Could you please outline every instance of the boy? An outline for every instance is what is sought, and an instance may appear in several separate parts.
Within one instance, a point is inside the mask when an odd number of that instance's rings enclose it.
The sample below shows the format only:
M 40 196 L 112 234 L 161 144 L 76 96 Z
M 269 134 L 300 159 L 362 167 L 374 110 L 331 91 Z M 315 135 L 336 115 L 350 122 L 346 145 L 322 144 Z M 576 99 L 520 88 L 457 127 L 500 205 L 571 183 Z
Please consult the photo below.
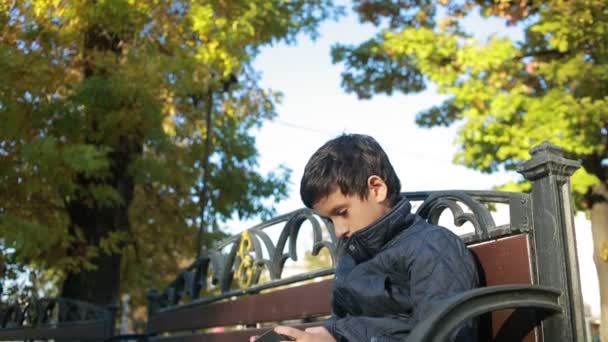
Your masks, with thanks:
M 445 228 L 430 224 L 411 212 L 411 204 L 400 195 L 401 184 L 387 156 L 381 147 L 372 137 L 356 134 L 345 134 L 328 141 L 312 155 L 305 168 L 300 191 L 304 204 L 332 222 L 339 241 L 339 257 L 332 296 L 332 317 L 321 327 L 302 330 L 282 326 L 276 327 L 275 331 L 301 342 L 308 341 L 373 341 L 378 342 L 403 340 L 411 330 L 433 307 L 452 295 L 474 288 L 479 282 L 474 260 L 460 238 Z M 461 328 L 454 336 L 454 341 L 475 341 L 475 324 L 471 322 Z

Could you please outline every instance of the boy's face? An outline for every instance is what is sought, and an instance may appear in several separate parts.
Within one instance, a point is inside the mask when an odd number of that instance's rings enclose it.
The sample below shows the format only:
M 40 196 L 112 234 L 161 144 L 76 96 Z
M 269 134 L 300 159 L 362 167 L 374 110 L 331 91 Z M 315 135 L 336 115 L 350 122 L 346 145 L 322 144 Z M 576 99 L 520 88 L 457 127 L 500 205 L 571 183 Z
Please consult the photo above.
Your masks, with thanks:
M 368 179 L 368 194 L 367 198 L 363 199 L 357 194 L 352 194 L 344 195 L 338 188 L 327 196 L 313 205 L 313 209 L 317 211 L 319 215 L 327 218 L 331 220 L 334 226 L 337 237 L 341 238 L 350 236 L 356 232 L 365 228 L 379 219 L 391 209 L 387 197 L 387 188 L 385 183 L 379 176 L 370 176 Z

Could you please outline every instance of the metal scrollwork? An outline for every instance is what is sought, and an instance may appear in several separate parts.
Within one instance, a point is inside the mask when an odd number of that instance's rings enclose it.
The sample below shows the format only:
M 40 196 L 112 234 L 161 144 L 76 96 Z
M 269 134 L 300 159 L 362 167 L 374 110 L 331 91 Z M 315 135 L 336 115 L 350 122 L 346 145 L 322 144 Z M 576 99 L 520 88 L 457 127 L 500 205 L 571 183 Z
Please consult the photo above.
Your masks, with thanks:
M 405 193 L 406 197 L 414 201 L 422 201 L 417 211 L 419 215 L 431 223 L 438 224 L 441 216 L 445 210 L 449 210 L 453 215 L 455 227 L 460 227 L 466 223 L 471 223 L 475 232 L 471 234 L 460 234 L 466 243 L 473 243 L 486 241 L 497 237 L 530 230 L 531 206 L 529 199 L 529 194 L 492 191 L 468 191 L 456 190 L 451 191 L 417 192 Z M 508 215 L 510 222 L 505 225 L 497 226 L 490 208 L 492 208 L 497 204 L 507 205 L 509 209 Z
M 250 254 L 253 250 L 253 244 L 251 236 L 248 230 L 246 230 L 241 233 L 241 237 L 238 252 L 239 264 L 238 269 L 236 273 L 236 278 L 240 286 L 244 288 L 250 287 L 253 281 L 256 269 L 256 265 L 254 263 L 253 258 Z
M 489 235 L 488 231 L 494 229 L 496 225 L 492 216 L 488 209 L 463 192 L 447 192 L 445 193 L 434 193 L 429 196 L 419 208 L 417 212 L 420 216 L 426 219 L 433 224 L 438 224 L 439 218 L 445 209 L 449 209 L 452 213 L 454 217 L 454 224 L 458 227 L 462 226 L 465 222 L 470 222 L 473 226 L 475 230 L 475 235 L 480 239 L 487 239 Z M 463 210 L 459 203 L 466 205 L 472 212 L 468 213 Z
M 149 309 L 152 313 L 159 310 L 189 302 L 209 302 L 245 293 L 261 291 L 266 288 L 293 283 L 303 280 L 332 274 L 336 258 L 336 236 L 330 223 L 319 217 L 310 209 L 300 209 L 288 214 L 282 215 L 253 227 L 221 242 L 213 249 L 203 251 L 200 258 L 180 273 L 172 283 L 162 292 L 152 290 L 148 293 Z M 313 269 L 307 272 L 307 268 L 296 271 L 291 271 L 289 276 L 283 275 L 286 260 L 302 261 L 298 254 L 300 232 L 310 228 L 312 235 L 312 245 L 309 252 L 312 258 L 317 257 L 323 249 L 327 250 L 330 257 L 328 268 Z M 268 277 L 261 277 L 266 270 Z M 273 227 L 282 228 L 277 232 Z
M 22 304 L 15 304 L 4 307 L 0 310 L 0 328 L 9 328 L 32 327 L 57 324 L 58 323 L 71 322 L 109 320 L 112 316 L 112 312 L 105 308 L 81 301 L 63 298 L 42 298 L 44 299 L 32 300 Z

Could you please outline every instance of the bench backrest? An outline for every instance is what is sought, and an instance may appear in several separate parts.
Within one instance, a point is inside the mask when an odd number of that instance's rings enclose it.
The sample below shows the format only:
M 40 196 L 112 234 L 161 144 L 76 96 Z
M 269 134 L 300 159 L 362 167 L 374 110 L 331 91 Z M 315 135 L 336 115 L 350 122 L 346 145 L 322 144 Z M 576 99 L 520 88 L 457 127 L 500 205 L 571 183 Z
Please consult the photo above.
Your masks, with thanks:
M 230 327 L 235 325 L 252 326 L 262 323 L 296 320 L 313 320 L 330 314 L 329 300 L 331 293 L 332 279 L 328 279 L 257 295 L 243 296 L 236 299 L 208 304 L 177 307 L 172 310 L 162 311 L 151 317 L 148 323 L 148 333 L 156 333 L 205 329 L 217 327 Z M 530 264 L 530 251 L 527 233 L 508 237 L 469 246 L 480 262 L 480 271 L 484 285 L 517 284 L 532 284 Z M 202 341 L 242 341 L 247 337 L 262 330 L 238 330 L 220 333 L 204 333 L 197 336 Z M 495 338 L 512 313 L 512 309 L 492 313 L 491 321 L 484 321 L 482 329 L 490 330 Z M 533 332 L 527 339 L 533 342 Z M 168 337 L 162 339 L 177 339 Z
M 235 325 L 252 326 L 259 324 L 295 320 L 312 321 L 330 314 L 329 300 L 331 293 L 332 279 L 326 279 L 320 281 L 260 294 L 240 297 L 236 299 L 207 304 L 184 306 L 162 311 L 151 317 L 148 323 L 148 333 L 184 331 L 222 327 L 230 327 Z M 470 248 L 476 256 L 480 267 L 480 273 L 484 285 L 519 284 L 532 284 L 532 272 L 530 268 L 530 248 L 527 234 L 518 234 L 512 236 L 471 245 Z M 501 329 L 511 315 L 513 310 L 503 310 L 492 313 L 491 318 L 482 322 L 482 334 L 486 336 L 491 333 L 493 337 L 500 336 Z M 198 334 L 200 341 L 240 341 L 264 329 L 252 330 L 248 329 L 228 332 Z M 531 332 L 525 341 L 534 341 L 534 332 Z M 183 337 L 165 337 L 170 340 Z

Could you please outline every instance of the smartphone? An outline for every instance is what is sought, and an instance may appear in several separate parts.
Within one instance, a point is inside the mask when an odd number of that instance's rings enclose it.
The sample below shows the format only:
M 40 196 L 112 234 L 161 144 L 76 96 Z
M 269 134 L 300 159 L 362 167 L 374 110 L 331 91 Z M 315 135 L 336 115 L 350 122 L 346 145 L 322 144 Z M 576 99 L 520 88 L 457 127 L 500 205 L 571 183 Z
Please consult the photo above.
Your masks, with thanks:
M 288 336 L 282 335 L 277 333 L 273 330 L 271 329 L 256 338 L 255 342 L 272 342 L 289 341 L 293 341 L 294 339 Z

